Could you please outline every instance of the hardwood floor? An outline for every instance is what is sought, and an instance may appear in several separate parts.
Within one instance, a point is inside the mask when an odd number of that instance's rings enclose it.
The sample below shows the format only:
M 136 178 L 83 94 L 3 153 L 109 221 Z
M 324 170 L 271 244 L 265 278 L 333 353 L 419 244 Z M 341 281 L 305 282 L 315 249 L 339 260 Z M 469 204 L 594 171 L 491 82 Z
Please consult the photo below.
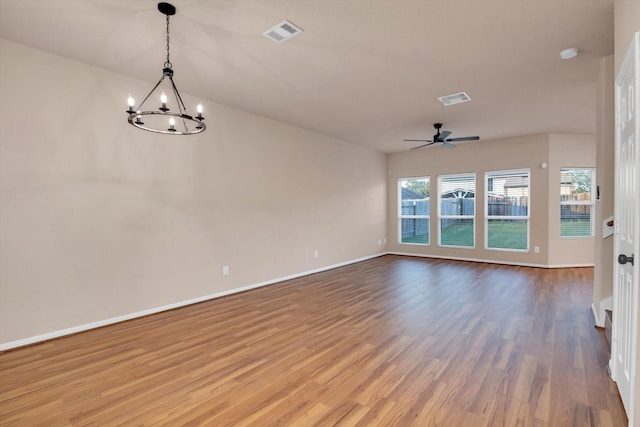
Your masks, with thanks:
M 15 350 L 0 354 L 0 424 L 25 426 L 82 425 L 333 426 L 627 426 L 627 421 L 615 387 L 606 374 L 608 356 L 603 332 L 595 328 L 591 316 L 592 269 L 542 269 L 392 256 L 385 256 L 365 262 Z

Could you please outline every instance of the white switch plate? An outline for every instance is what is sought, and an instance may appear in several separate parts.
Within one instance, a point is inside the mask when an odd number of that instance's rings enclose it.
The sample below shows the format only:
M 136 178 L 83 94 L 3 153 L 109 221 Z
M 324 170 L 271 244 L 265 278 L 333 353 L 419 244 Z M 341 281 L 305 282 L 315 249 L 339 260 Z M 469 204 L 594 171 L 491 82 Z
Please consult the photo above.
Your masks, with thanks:
M 614 217 L 612 216 L 607 218 L 602 221 L 602 238 L 605 238 L 610 236 L 614 234 L 614 225 L 609 226 L 608 223 L 613 223 L 614 219 Z

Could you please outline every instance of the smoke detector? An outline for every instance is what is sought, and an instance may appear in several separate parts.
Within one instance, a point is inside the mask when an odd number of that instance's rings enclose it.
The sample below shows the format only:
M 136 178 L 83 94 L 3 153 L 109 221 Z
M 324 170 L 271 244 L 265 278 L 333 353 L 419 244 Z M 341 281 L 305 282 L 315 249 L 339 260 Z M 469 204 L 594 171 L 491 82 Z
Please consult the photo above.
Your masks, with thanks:
M 280 44 L 288 40 L 304 31 L 289 21 L 285 20 L 280 23 L 264 32 L 263 35 L 276 43 Z
M 461 103 L 467 102 L 471 100 L 470 96 L 465 92 L 461 92 L 454 94 L 438 97 L 438 99 L 443 105 L 448 106 Z
M 570 59 L 576 57 L 580 49 L 573 47 L 572 48 L 568 48 L 561 51 L 559 56 L 563 59 Z

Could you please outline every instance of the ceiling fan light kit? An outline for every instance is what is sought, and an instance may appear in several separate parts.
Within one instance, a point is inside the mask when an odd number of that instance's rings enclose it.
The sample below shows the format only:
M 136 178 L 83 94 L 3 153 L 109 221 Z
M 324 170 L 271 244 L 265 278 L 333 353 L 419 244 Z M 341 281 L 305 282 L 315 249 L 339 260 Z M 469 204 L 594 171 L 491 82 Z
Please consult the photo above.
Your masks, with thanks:
M 129 123 L 139 129 L 161 134 L 182 135 L 191 135 L 203 132 L 206 128 L 202 104 L 197 105 L 197 116 L 189 115 L 173 79 L 174 74 L 170 57 L 170 39 L 169 18 L 176 14 L 176 9 L 172 4 L 161 2 L 157 6 L 159 11 L 166 16 L 166 61 L 163 66 L 162 75 L 160 79 L 139 105 L 135 108 L 135 100 L 129 95 L 128 100 L 128 107 L 127 111 Z M 163 90 L 159 96 L 160 106 L 155 110 L 143 110 L 143 106 L 153 93 L 158 89 L 166 77 L 170 83 L 167 88 L 168 92 L 173 94 L 174 102 L 168 104 L 169 98 Z M 170 109 L 168 105 L 172 106 L 175 110 Z
M 443 127 L 442 123 L 434 123 L 434 127 L 436 130 L 436 134 L 434 135 L 432 140 L 416 139 L 406 139 L 403 141 L 412 142 L 425 142 L 427 143 L 416 147 L 413 147 L 412 150 L 440 143 L 447 148 L 452 148 L 456 147 L 450 142 L 475 141 L 480 139 L 480 136 L 475 136 L 452 138 L 447 137 L 453 132 L 449 131 L 439 131 Z

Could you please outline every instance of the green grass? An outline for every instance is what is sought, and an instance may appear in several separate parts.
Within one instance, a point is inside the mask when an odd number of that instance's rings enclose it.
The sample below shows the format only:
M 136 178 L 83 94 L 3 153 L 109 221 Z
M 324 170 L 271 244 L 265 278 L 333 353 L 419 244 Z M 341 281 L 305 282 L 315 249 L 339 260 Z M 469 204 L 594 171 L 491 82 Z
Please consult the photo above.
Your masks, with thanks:
M 417 244 L 429 244 L 429 235 L 428 233 L 426 234 L 419 235 L 407 237 L 402 238 L 402 243 Z
M 512 249 L 527 250 L 527 225 L 525 221 L 516 222 L 514 221 L 489 221 L 489 232 L 488 247 L 499 249 Z M 441 241 L 443 245 L 452 246 L 469 247 L 473 247 L 474 243 L 473 238 L 473 226 L 470 222 L 469 223 L 454 224 L 442 230 Z M 430 244 L 429 234 L 417 235 L 419 236 L 404 237 L 401 243 L 416 244 Z
M 510 221 L 490 220 L 488 227 L 488 248 L 499 249 L 506 249 L 527 250 L 527 225 L 526 221 Z
M 527 250 L 527 225 L 526 221 L 510 221 L 490 220 L 488 227 L 488 248 L 497 249 L 504 249 Z M 473 247 L 474 243 L 473 238 L 473 226 L 469 223 L 461 223 L 452 225 L 442 230 L 441 241 L 442 244 L 448 246 Z M 581 220 L 565 221 L 561 222 L 561 237 L 591 237 L 591 225 L 589 221 Z M 402 243 L 413 244 L 430 244 L 430 236 L 428 233 L 420 235 L 407 237 L 402 238 Z
M 474 235 L 472 223 L 460 223 L 458 224 L 453 224 L 443 229 L 441 233 L 440 240 L 441 244 L 447 246 L 474 247 Z
M 586 220 L 561 220 L 560 227 L 560 233 L 561 237 L 591 237 L 591 225 L 590 221 Z

